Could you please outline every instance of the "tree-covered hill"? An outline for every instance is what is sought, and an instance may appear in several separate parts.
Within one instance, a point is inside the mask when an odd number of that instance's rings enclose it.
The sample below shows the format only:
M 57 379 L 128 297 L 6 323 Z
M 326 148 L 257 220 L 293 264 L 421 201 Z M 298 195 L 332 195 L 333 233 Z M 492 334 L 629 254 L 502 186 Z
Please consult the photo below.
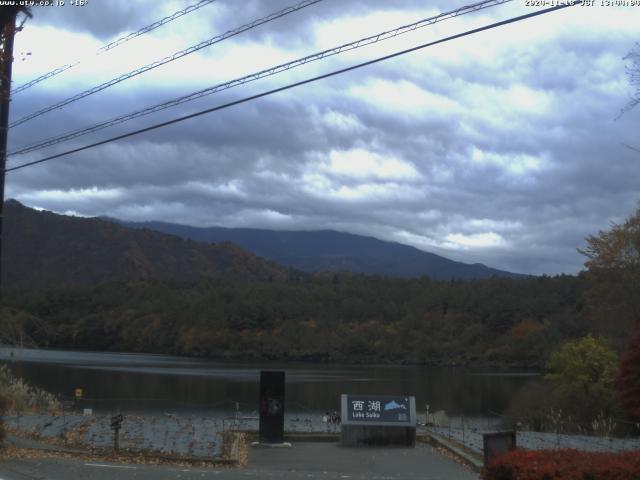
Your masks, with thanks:
M 400 243 L 384 241 L 371 237 L 327 230 L 307 231 L 280 231 L 263 229 L 211 227 L 202 228 L 161 222 L 127 222 L 111 219 L 110 220 L 130 228 L 154 230 L 202 242 L 231 242 L 255 254 L 278 263 L 311 273 L 326 271 L 359 273 L 406 278 L 414 278 L 426 275 L 433 279 L 448 280 L 452 278 L 461 279 L 480 279 L 494 276 L 503 277 L 522 277 L 522 275 L 492 268 L 480 263 L 469 264 L 456 261 Z
M 26 342 L 44 347 L 168 353 L 216 358 L 337 362 L 394 363 L 535 368 L 543 367 L 550 351 L 567 340 L 590 334 L 607 339 L 620 352 L 640 320 L 638 310 L 640 209 L 626 223 L 587 238 L 587 271 L 577 276 L 498 278 L 467 280 L 402 279 L 379 276 L 324 273 L 313 276 L 286 270 L 230 245 L 205 245 L 150 231 L 133 231 L 95 219 L 80 219 L 33 211 L 10 201 L 7 257 L 12 286 L 3 290 L 3 304 L 0 310 L 0 342 Z
M 33 210 L 14 200 L 5 202 L 4 214 L 3 261 L 3 285 L 8 286 L 27 286 L 92 285 L 106 281 L 152 279 L 164 279 L 176 281 L 187 281 L 202 278 L 233 278 L 255 279 L 286 278 L 290 273 L 288 269 L 258 257 L 232 244 L 204 244 L 149 230 L 132 230 L 113 223 L 94 218 L 83 218 L 60 215 L 50 212 Z
M 37 345 L 51 347 L 169 353 L 217 358 L 338 362 L 405 363 L 536 368 L 542 366 L 550 349 L 562 341 L 585 333 L 587 326 L 583 313 L 584 279 L 572 276 L 444 282 L 426 278 L 407 280 L 368 276 L 329 275 L 299 280 L 267 281 L 217 279 L 186 283 L 147 281 L 111 283 L 89 288 L 29 289 L 7 291 L 4 298 L 9 307 L 3 314 L 6 329 L 16 331 L 21 328 Z

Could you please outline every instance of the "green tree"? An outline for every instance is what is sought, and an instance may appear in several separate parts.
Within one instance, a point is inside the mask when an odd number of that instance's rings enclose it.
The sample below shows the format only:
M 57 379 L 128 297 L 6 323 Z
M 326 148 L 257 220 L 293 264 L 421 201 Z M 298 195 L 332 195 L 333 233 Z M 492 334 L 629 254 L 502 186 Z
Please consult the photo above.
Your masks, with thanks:
M 579 424 L 590 426 L 592 420 L 599 415 L 613 415 L 615 408 L 614 391 L 614 383 L 617 367 L 617 356 L 604 340 L 588 336 L 566 342 L 550 354 L 546 367 L 548 372 L 544 378 L 553 381 L 553 393 L 558 405 Z

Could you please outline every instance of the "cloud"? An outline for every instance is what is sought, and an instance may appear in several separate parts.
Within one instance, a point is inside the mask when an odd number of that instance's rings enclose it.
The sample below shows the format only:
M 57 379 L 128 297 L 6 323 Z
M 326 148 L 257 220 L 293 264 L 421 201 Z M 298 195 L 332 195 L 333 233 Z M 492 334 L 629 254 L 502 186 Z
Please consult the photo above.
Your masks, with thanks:
M 465 235 L 460 233 L 450 234 L 446 236 L 446 241 L 452 243 L 452 248 L 463 247 L 461 248 L 478 247 L 499 247 L 506 246 L 507 244 L 502 236 L 493 232 L 485 232 L 481 233 L 476 233 L 469 235 Z
M 288 229 L 336 229 L 407 243 L 457 260 L 526 273 L 576 273 L 584 262 L 575 249 L 583 245 L 585 237 L 632 213 L 640 197 L 640 157 L 621 143 L 635 144 L 640 110 L 613 121 L 630 94 L 622 58 L 637 40 L 638 9 L 574 8 L 442 45 L 141 135 L 7 175 L 7 194 L 30 205 L 82 215 L 107 215 L 134 220 L 161 220 L 197 225 L 217 225 Z M 154 104 L 337 43 L 464 4 L 366 1 L 332 2 L 328 0 L 154 72 L 82 100 L 10 131 L 10 149 Z M 249 1 L 241 12 L 220 0 L 98 60 L 91 60 L 12 99 L 12 118 L 17 118 L 148 61 L 287 5 L 287 1 Z M 15 78 L 22 82 L 73 54 L 84 54 L 116 35 L 150 22 L 184 6 L 182 2 L 129 2 L 111 10 L 95 2 L 84 9 L 40 9 L 15 42 L 18 48 L 34 50 L 28 60 L 14 64 Z M 209 107 L 502 18 L 530 11 L 515 2 L 414 32 L 411 36 L 335 57 L 112 128 L 50 149 L 10 159 L 10 166 Z M 63 50 L 75 42 L 83 48 Z

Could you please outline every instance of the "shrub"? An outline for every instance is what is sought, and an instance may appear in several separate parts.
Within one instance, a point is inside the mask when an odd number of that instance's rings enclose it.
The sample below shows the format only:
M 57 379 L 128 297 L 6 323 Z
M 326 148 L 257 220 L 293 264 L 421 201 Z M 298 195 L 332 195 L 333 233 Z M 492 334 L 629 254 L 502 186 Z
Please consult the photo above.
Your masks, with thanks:
M 55 413 L 61 411 L 61 405 L 57 398 L 52 394 L 40 388 L 31 386 L 19 378 L 15 377 L 9 368 L 5 365 L 0 366 L 0 388 L 6 401 L 5 406 L 5 410 L 16 412 L 32 412 Z
M 517 430 L 548 431 L 553 431 L 556 425 L 552 422 L 552 418 L 551 414 L 554 410 L 555 405 L 552 401 L 552 390 L 550 382 L 543 380 L 536 380 L 526 384 L 513 397 L 502 419 L 502 425 L 504 429 Z
M 630 416 L 640 420 L 640 331 L 633 338 L 621 358 L 619 372 L 616 381 L 616 385 L 622 405 Z
M 527 450 L 517 450 L 503 454 L 497 458 L 482 470 L 481 476 L 482 480 L 553 480 L 557 479 L 568 480 L 637 480 L 640 476 L 640 451 L 613 453 L 597 453 L 566 449 L 541 451 Z
M 3 421 L 3 416 L 6 410 L 6 406 L 7 402 L 4 396 L 0 395 L 0 449 L 2 446 L 5 434 L 4 430 Z

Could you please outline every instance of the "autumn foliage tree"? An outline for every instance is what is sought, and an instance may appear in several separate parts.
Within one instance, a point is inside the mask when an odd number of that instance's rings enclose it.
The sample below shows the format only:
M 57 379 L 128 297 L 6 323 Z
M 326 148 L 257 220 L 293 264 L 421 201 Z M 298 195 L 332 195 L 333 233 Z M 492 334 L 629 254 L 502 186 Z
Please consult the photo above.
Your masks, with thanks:
M 590 282 L 589 299 L 594 314 L 599 317 L 599 324 L 615 326 L 621 341 L 626 343 L 631 332 L 636 331 L 620 361 L 620 368 L 615 382 L 619 395 L 620 402 L 630 415 L 640 418 L 640 235 L 640 208 L 622 224 L 614 224 L 609 231 L 602 231 L 597 235 L 587 237 L 588 248 L 579 251 L 587 256 L 589 260 L 584 264 L 588 269 L 587 276 Z
M 588 258 L 585 264 L 588 270 L 586 274 L 589 281 L 588 300 L 592 316 L 597 326 L 605 333 L 617 332 L 611 336 L 621 344 L 626 343 L 629 333 L 640 325 L 640 258 L 640 207 L 624 224 L 613 224 L 611 229 L 586 237 L 587 247 L 578 251 Z
M 636 334 L 630 343 L 627 349 L 621 359 L 619 372 L 615 383 L 619 393 L 620 402 L 630 416 L 640 419 L 640 334 Z

